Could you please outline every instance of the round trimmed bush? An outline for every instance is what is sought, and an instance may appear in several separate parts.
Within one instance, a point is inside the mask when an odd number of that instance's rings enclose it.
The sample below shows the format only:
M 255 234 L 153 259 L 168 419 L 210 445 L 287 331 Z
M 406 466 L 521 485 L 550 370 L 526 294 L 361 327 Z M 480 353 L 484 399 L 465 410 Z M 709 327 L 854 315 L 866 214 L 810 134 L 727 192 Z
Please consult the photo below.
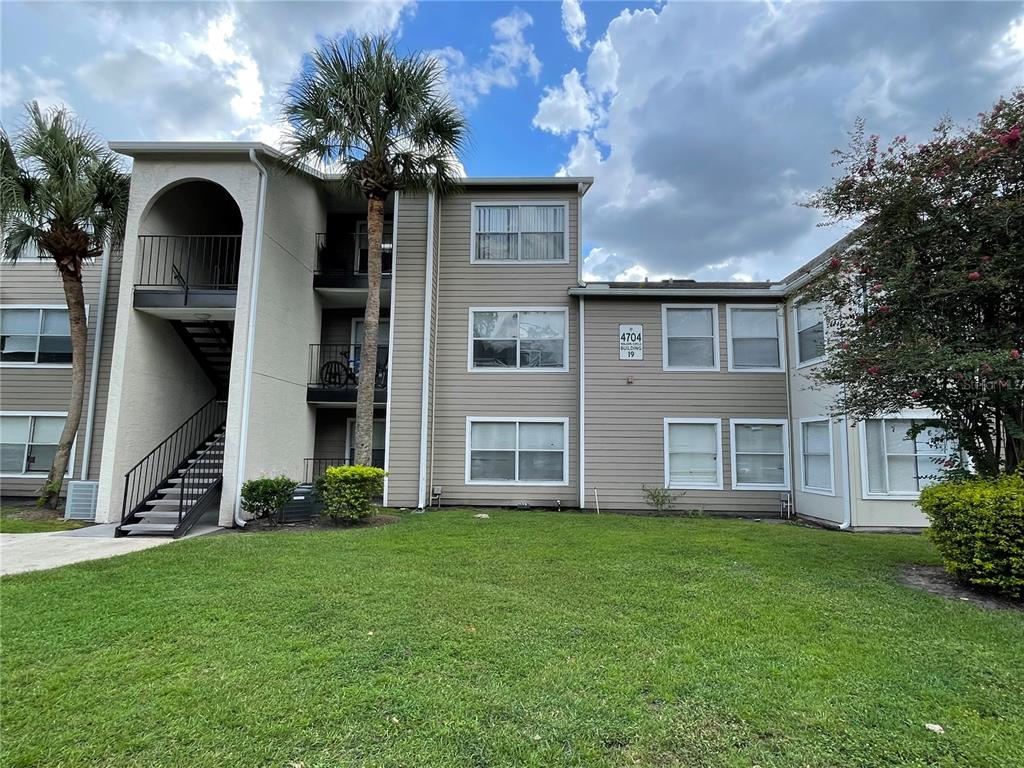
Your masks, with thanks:
M 960 482 L 948 482 L 930 486 L 922 491 L 919 504 L 932 524 L 927 534 L 936 545 L 948 572 L 974 586 L 993 590 L 1014 598 L 1024 598 L 1024 476 L 1009 475 L 994 479 L 973 479 Z
M 356 465 L 331 467 L 315 482 L 316 491 L 324 505 L 322 514 L 335 522 L 351 524 L 362 521 L 372 516 L 376 511 L 375 501 L 383 494 L 383 485 L 386 474 L 383 470 L 374 467 Z

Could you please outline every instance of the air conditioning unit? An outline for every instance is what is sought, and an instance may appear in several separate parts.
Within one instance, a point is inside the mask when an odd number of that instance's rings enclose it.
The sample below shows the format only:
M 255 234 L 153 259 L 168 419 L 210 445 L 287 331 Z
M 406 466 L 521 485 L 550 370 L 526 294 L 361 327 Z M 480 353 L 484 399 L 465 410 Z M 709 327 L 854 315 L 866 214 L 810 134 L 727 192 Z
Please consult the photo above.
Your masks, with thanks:
M 95 521 L 98 492 L 98 481 L 69 481 L 64 514 L 64 520 L 78 520 Z

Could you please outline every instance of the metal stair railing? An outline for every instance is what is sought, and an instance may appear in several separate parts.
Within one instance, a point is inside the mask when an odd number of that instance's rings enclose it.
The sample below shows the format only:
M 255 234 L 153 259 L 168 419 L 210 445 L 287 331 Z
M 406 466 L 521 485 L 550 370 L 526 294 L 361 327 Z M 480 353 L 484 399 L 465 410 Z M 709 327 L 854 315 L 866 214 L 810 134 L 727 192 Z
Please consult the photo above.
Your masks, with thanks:
M 125 474 L 125 480 L 121 519 L 122 525 L 142 510 L 169 481 L 188 457 L 204 449 L 205 442 L 213 438 L 225 425 L 227 403 L 216 396 L 209 400 Z

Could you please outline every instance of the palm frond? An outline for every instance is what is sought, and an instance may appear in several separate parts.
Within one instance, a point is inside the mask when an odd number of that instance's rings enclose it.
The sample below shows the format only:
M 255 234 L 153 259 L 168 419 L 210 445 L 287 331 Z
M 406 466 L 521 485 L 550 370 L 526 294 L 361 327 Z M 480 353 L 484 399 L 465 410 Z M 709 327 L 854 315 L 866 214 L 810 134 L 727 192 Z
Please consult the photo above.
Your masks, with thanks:
M 404 189 L 452 190 L 457 182 L 457 159 L 466 147 L 468 128 L 465 118 L 444 91 L 442 69 L 434 58 L 417 53 L 401 57 L 387 36 L 363 36 L 327 41 L 309 55 L 302 71 L 288 89 L 283 106 L 283 116 L 293 131 L 285 149 L 294 164 L 311 164 L 337 172 L 337 186 L 377 198 Z
M 84 233 L 88 245 L 82 253 L 61 255 L 76 273 L 80 274 L 81 261 L 98 252 L 109 242 L 117 247 L 123 237 L 127 215 L 129 178 L 117 156 L 66 108 L 41 109 L 36 102 L 26 105 L 26 120 L 12 140 L 5 131 L 0 139 L 0 197 L 3 203 L 4 259 L 15 260 L 33 245 L 41 252 L 48 252 L 55 234 Z

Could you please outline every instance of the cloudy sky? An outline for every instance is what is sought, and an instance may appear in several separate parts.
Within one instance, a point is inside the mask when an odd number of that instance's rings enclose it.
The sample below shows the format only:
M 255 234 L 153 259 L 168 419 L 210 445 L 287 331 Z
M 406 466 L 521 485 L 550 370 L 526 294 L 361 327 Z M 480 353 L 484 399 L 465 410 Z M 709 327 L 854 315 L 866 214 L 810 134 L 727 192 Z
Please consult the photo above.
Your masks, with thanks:
M 448 85 L 471 121 L 473 143 L 463 161 L 469 175 L 594 175 L 585 210 L 586 272 L 603 280 L 672 276 L 705 279 L 777 279 L 816 254 L 843 233 L 817 228 L 815 214 L 795 204 L 831 178 L 830 149 L 842 144 L 856 116 L 864 116 L 872 133 L 923 137 L 943 113 L 964 122 L 1024 81 L 1024 3 L 803 3 L 439 2 L 392 0 L 370 3 L 319 2 L 17 3 L 0 4 L 0 116 L 6 128 L 16 127 L 24 100 L 69 105 L 108 140 L 280 140 L 277 114 L 282 90 L 318 39 L 351 32 L 389 30 L 402 49 L 433 51 L 446 66 Z

